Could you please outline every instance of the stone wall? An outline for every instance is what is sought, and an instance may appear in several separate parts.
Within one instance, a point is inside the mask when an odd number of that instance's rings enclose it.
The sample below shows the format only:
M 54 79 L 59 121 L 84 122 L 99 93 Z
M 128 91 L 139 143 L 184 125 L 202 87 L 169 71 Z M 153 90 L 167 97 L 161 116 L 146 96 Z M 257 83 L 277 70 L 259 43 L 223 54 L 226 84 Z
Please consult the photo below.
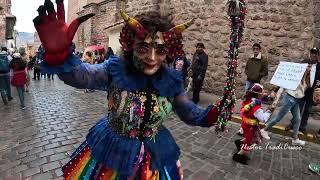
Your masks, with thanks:
M 11 14 L 11 0 L 0 0 L 0 47 L 5 46 L 7 45 L 6 32 L 6 16 L 9 14 Z
M 259 42 L 262 46 L 263 56 L 269 60 L 270 66 L 269 76 L 267 82 L 269 82 L 276 67 L 280 60 L 288 59 L 295 60 L 308 57 L 308 49 L 315 45 L 319 46 L 320 32 L 320 18 L 319 14 L 320 4 L 319 0 L 253 0 L 247 4 L 246 28 L 240 50 L 239 63 L 238 92 L 243 92 L 245 79 L 244 69 L 245 63 L 251 52 L 251 47 L 254 42 Z M 228 46 L 228 42 L 230 31 L 228 18 L 225 9 L 225 0 L 186 0 L 182 1 L 174 0 L 126 0 L 124 6 L 127 12 L 133 16 L 141 12 L 152 10 L 157 10 L 166 15 L 172 15 L 175 23 L 181 23 L 195 17 L 195 24 L 190 27 L 184 34 L 185 48 L 188 57 L 191 57 L 195 50 L 195 44 L 200 41 L 204 42 L 209 59 L 209 65 L 205 80 L 204 87 L 205 91 L 217 94 L 221 94 L 223 89 L 226 66 L 226 61 Z M 108 45 L 108 31 L 103 29 L 119 21 L 117 13 L 120 6 L 120 1 L 112 0 L 108 0 L 98 3 L 92 3 L 83 9 L 97 12 L 96 16 L 82 25 L 78 32 L 82 37 L 78 37 L 78 43 L 83 44 L 82 47 L 86 45 L 99 42 L 105 45 Z
M 314 43 L 316 47 L 320 48 L 320 10 L 319 12 L 320 8 L 320 1 L 318 0 L 313 0 L 314 8 L 314 25 L 315 23 L 314 32 L 314 39 L 315 37 Z

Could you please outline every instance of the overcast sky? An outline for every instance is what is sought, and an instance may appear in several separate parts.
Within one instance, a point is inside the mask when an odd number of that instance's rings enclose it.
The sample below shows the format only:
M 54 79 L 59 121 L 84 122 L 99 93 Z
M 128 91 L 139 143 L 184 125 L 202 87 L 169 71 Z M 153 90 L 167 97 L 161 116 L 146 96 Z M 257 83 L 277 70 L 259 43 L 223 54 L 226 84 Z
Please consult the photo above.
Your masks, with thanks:
M 32 20 L 38 15 L 36 10 L 40 5 L 44 3 L 44 0 L 11 0 L 12 4 L 12 9 L 11 7 L 12 13 L 15 17 L 16 16 L 17 19 L 15 29 L 19 31 L 20 32 L 35 32 L 35 29 Z M 68 0 L 64 0 L 66 12 L 67 14 Z M 55 0 L 52 0 L 53 3 L 55 3 Z

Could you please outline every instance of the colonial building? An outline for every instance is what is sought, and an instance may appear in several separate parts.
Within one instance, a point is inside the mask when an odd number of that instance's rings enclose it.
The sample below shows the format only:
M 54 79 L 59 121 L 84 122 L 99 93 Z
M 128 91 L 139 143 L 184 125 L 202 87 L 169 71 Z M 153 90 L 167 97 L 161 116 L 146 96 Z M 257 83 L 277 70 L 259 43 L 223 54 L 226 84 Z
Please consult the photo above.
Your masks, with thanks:
M 14 26 L 16 21 L 16 17 L 11 14 L 11 0 L 0 0 L 0 45 L 2 46 L 9 47 L 13 47 L 14 45 L 14 41 L 9 42 L 8 40 L 10 40 L 14 39 Z
M 209 92 L 220 94 L 223 90 L 226 65 L 226 61 L 230 29 L 225 7 L 225 0 L 185 0 L 181 1 L 175 0 L 88 0 L 69 0 L 68 17 L 69 22 L 78 16 L 93 12 L 95 16 L 81 25 L 74 40 L 79 51 L 89 45 L 100 43 L 106 46 L 111 46 L 115 51 L 119 50 L 119 46 L 118 39 L 121 28 L 121 19 L 118 13 L 120 8 L 123 8 L 129 15 L 133 16 L 141 12 L 152 10 L 159 11 L 164 15 L 168 15 L 172 17 L 175 23 L 181 23 L 195 17 L 195 23 L 184 33 L 185 49 L 190 59 L 195 49 L 195 44 L 201 40 L 206 46 L 206 51 L 209 56 L 209 65 L 205 80 L 205 90 Z M 248 2 L 247 6 L 246 27 L 240 51 L 239 62 L 239 69 L 242 70 L 238 78 L 239 86 L 238 92 L 243 92 L 243 84 L 246 77 L 243 71 L 244 66 L 247 59 L 251 53 L 251 47 L 254 42 L 259 42 L 262 46 L 264 56 L 268 58 L 270 65 L 269 80 L 279 61 L 285 59 L 298 59 L 306 57 L 310 48 L 314 46 L 320 47 L 320 1 L 316 0 L 255 0 Z

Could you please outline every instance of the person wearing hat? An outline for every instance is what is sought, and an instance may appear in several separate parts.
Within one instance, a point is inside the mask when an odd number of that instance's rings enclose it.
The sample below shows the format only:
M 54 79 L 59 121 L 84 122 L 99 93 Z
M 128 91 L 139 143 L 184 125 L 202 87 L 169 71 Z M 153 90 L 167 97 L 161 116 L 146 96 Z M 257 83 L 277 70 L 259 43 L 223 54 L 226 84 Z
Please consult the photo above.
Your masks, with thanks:
M 303 63 L 307 63 L 311 65 L 316 65 L 315 79 L 311 81 L 314 83 L 308 88 L 306 89 L 304 98 L 303 99 L 300 103 L 301 123 L 299 129 L 300 132 L 304 133 L 306 132 L 306 128 L 311 108 L 314 103 L 313 102 L 313 94 L 317 83 L 320 79 L 320 52 L 318 48 L 314 47 L 310 49 L 310 52 L 309 59 L 306 59 L 301 62 Z M 293 120 L 291 120 L 291 123 L 284 129 L 287 131 L 293 128 Z
M 244 97 L 241 108 L 241 114 L 242 122 L 241 126 L 243 130 L 244 134 L 244 139 L 240 140 L 240 139 L 236 140 L 235 142 L 238 152 L 233 155 L 233 160 L 240 163 L 247 165 L 248 158 L 248 154 L 251 149 L 251 145 L 254 143 L 259 144 L 261 143 L 261 137 L 259 125 L 259 121 L 266 122 L 270 117 L 275 108 L 272 106 L 269 107 L 268 110 L 264 111 L 261 106 L 261 101 L 260 99 L 264 96 L 263 91 L 263 86 L 257 83 L 255 83 L 251 88 L 251 89 L 247 91 Z
M 253 54 L 249 59 L 246 64 L 245 70 L 245 74 L 247 75 L 246 85 L 245 86 L 245 91 L 249 90 L 255 82 L 256 83 L 260 83 L 261 79 L 264 77 L 268 75 L 268 61 L 262 56 L 261 51 L 261 45 L 258 43 L 254 43 L 252 47 Z
M 295 145 L 305 145 L 305 141 L 300 140 L 298 136 L 299 132 L 300 123 L 301 123 L 300 109 L 300 105 L 303 100 L 304 100 L 305 92 L 310 87 L 310 77 L 311 65 L 309 64 L 296 90 L 290 90 L 281 88 L 279 91 L 285 90 L 285 94 L 282 100 L 282 106 L 281 106 L 278 114 L 267 123 L 265 128 L 261 130 L 261 134 L 264 138 L 269 140 L 270 138 L 267 131 L 268 131 L 276 124 L 283 119 L 284 116 L 290 111 L 291 111 L 293 119 L 292 121 L 293 123 L 293 135 L 292 144 Z
M 192 100 L 194 103 L 198 103 L 200 99 L 199 96 L 199 94 L 201 90 L 205 76 L 208 64 L 208 55 L 204 52 L 205 47 L 203 43 L 199 42 L 196 46 L 196 51 L 193 57 L 191 69 L 192 71 L 192 81 L 193 87 L 192 85 L 193 92 L 193 96 Z
M 21 109 L 25 109 L 26 108 L 24 98 L 24 86 L 26 85 L 27 81 L 27 73 L 26 69 L 27 63 L 21 56 L 20 53 L 14 53 L 13 56 L 13 58 L 9 65 L 13 72 L 13 75 L 11 81 L 12 86 L 16 87 L 20 101 L 20 105 Z

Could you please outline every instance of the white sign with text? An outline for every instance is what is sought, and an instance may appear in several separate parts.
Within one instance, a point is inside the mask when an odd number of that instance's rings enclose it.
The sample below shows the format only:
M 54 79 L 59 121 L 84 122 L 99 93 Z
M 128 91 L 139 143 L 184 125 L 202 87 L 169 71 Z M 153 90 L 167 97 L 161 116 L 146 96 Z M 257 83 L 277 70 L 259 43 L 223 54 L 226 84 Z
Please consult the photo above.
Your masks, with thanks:
M 292 90 L 296 90 L 296 89 L 300 82 L 308 65 L 308 64 L 295 63 L 291 62 L 280 62 L 270 82 L 272 84 L 279 86 L 283 88 Z

